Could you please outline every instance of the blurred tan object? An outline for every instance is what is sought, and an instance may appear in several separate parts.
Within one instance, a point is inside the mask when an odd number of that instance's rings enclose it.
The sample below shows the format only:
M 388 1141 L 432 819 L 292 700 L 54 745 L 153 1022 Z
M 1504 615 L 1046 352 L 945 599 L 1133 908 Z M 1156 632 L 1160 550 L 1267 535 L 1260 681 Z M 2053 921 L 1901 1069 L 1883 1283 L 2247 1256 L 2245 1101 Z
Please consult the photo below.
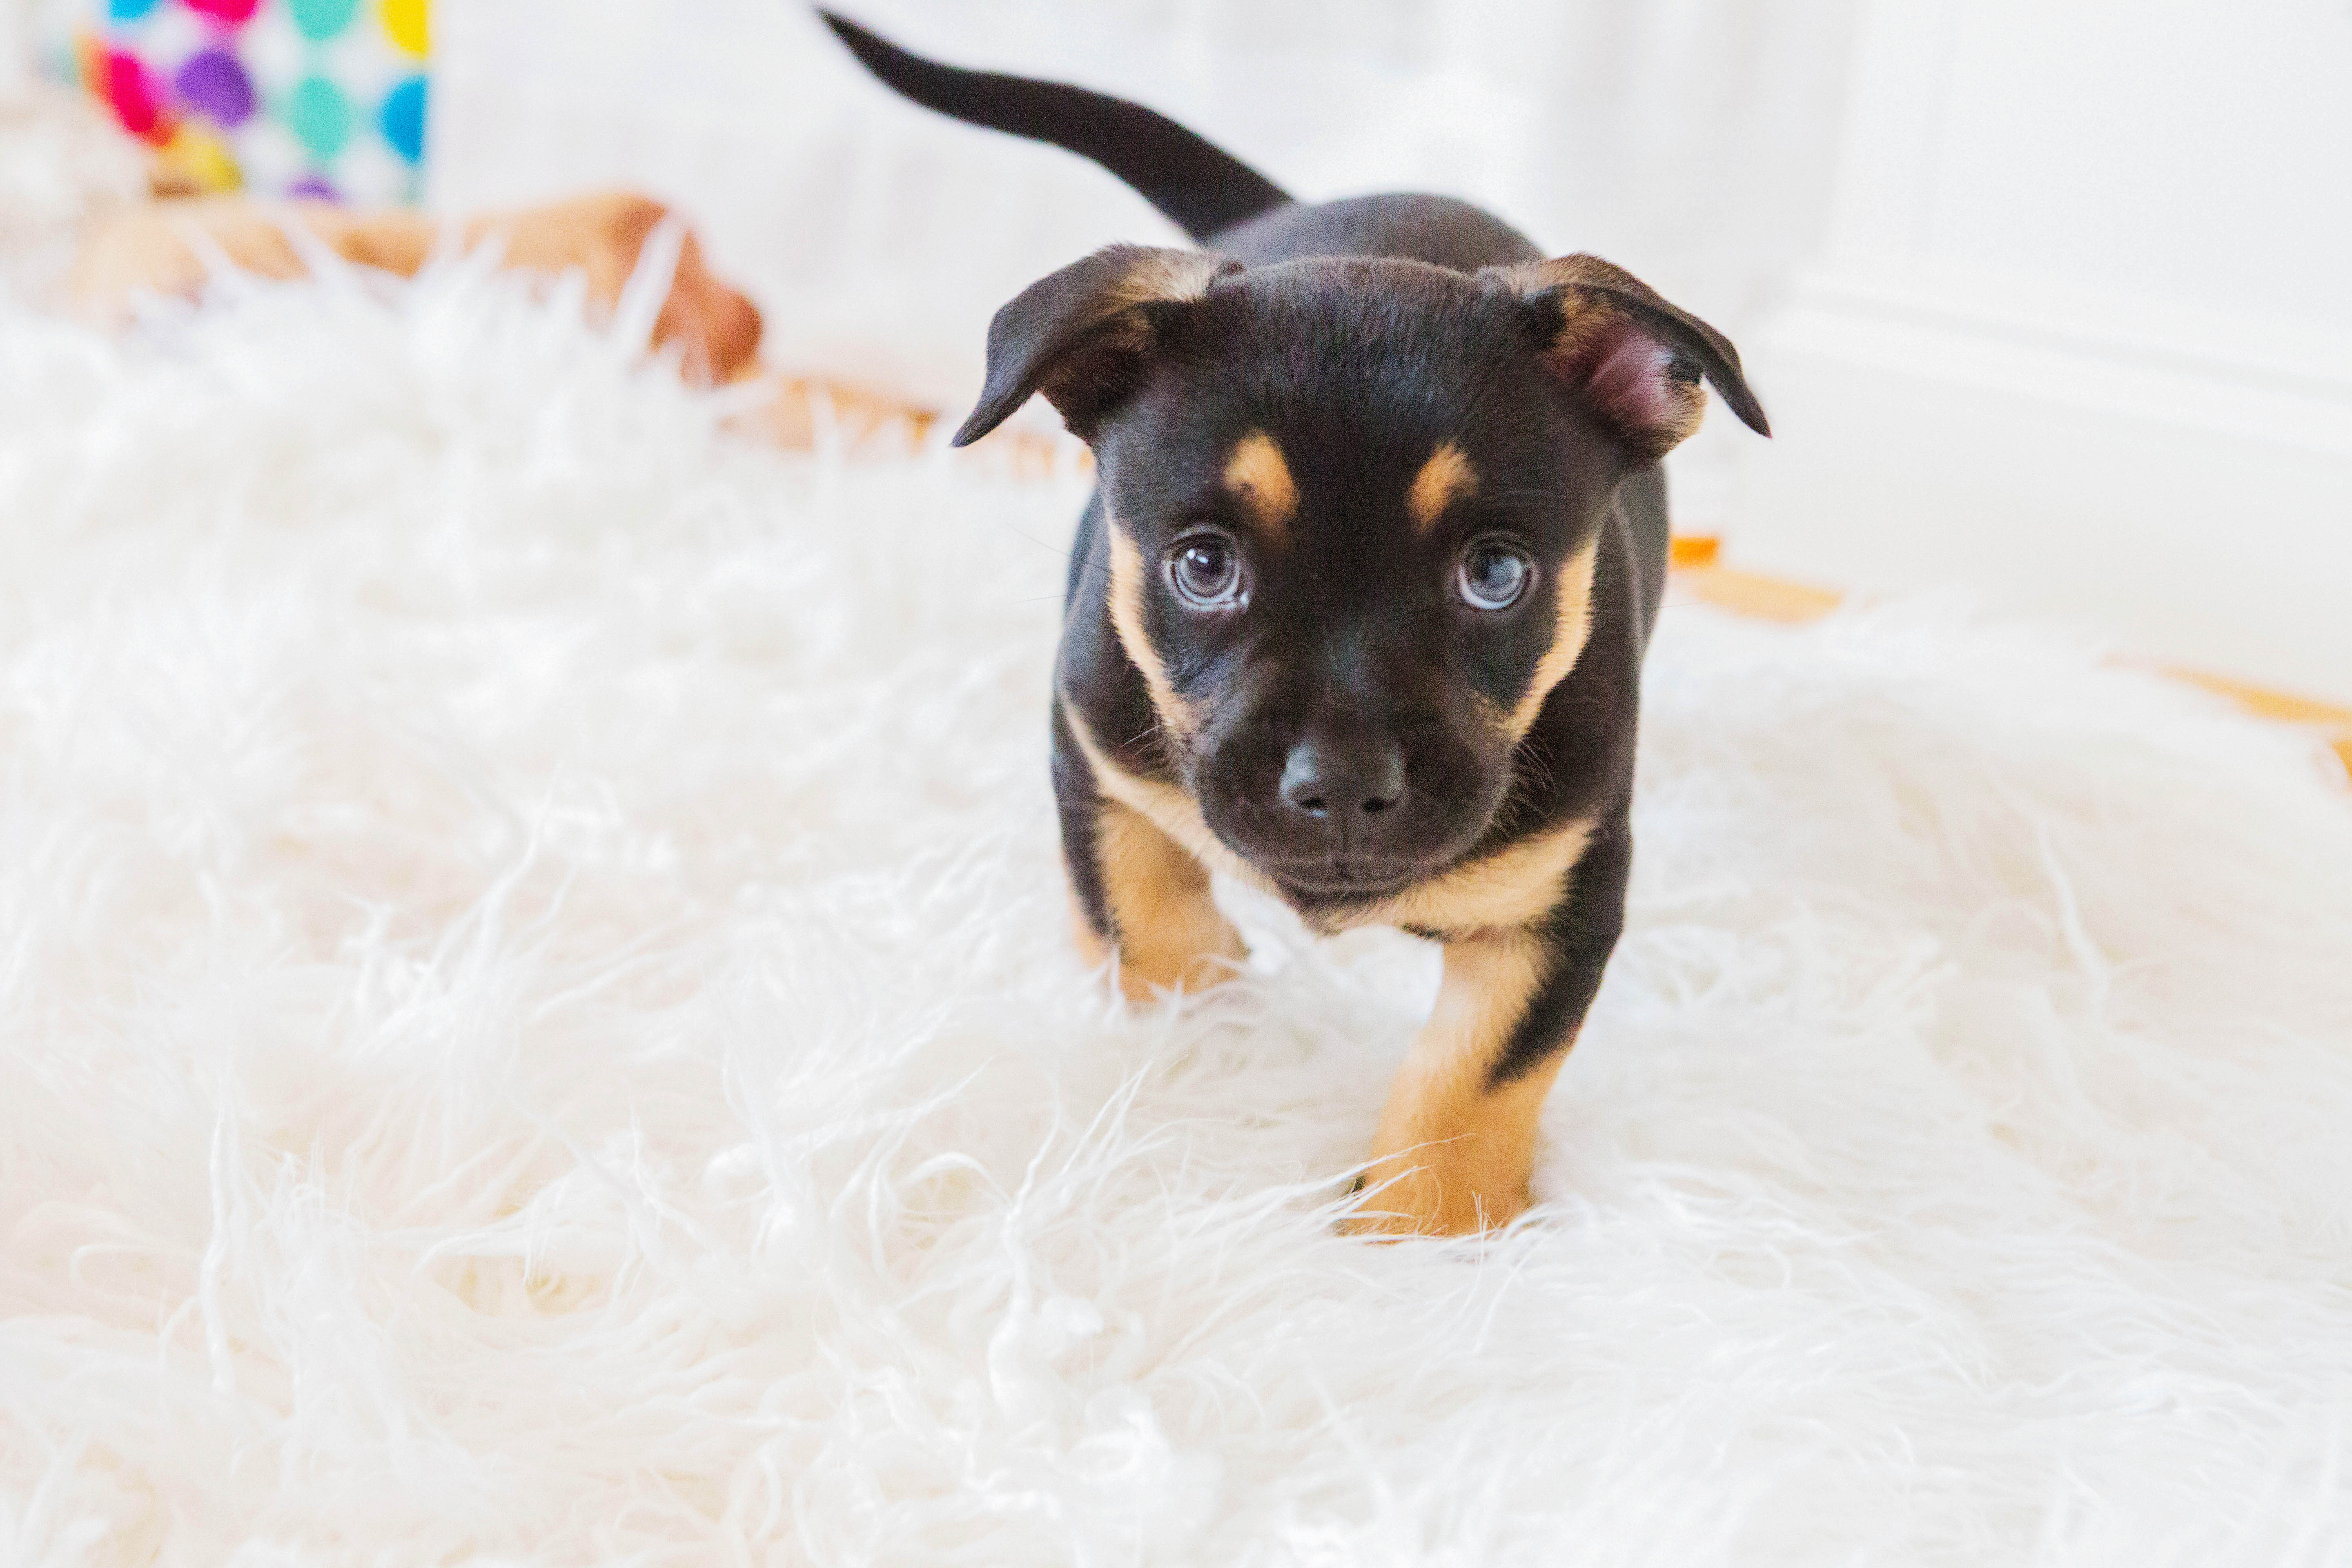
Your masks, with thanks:
M 929 441 L 940 424 L 940 411 L 843 380 L 770 372 L 763 375 L 769 395 L 736 421 L 737 427 L 792 450 L 829 449 L 857 458 L 897 458 L 913 455 Z M 1091 471 L 1093 455 L 1076 438 L 1007 424 L 974 445 L 965 458 L 1012 479 L 1043 479 L 1066 472 Z
M 446 221 L 404 210 L 352 211 L 324 203 L 265 202 L 235 195 L 124 205 L 89 224 L 71 270 L 70 296 L 83 312 L 121 322 L 142 293 L 194 298 L 220 258 L 258 276 L 284 279 L 306 274 L 304 235 L 353 264 L 413 276 L 445 238 Z M 937 425 L 939 411 L 847 383 L 769 372 L 755 361 L 762 326 L 757 307 L 710 272 L 695 236 L 684 234 L 669 294 L 653 327 L 656 345 L 680 344 L 684 370 L 693 379 L 719 384 L 763 377 L 771 394 L 737 422 L 740 427 L 788 448 L 806 450 L 823 446 L 862 457 L 903 456 L 920 447 Z M 457 235 L 467 247 L 496 241 L 509 268 L 549 274 L 579 269 L 592 296 L 609 309 L 616 303 L 649 237 L 669 212 L 645 195 L 609 192 L 546 206 L 465 219 Z M 1019 477 L 1042 476 L 1088 459 L 1081 447 L 1032 432 L 1007 429 L 982 444 L 977 456 Z
M 740 427 L 790 449 L 807 450 L 823 445 L 862 455 L 905 456 L 920 448 L 938 422 L 938 412 L 839 381 L 772 373 L 764 380 L 770 395 L 738 422 Z
M 103 216 L 88 229 L 71 271 L 69 292 L 79 307 L 107 321 L 126 319 L 137 296 L 147 293 L 194 297 L 220 256 L 250 273 L 273 278 L 300 277 L 308 268 L 292 231 L 299 228 L 352 263 L 412 276 L 445 237 L 446 221 L 401 210 L 351 211 L 323 203 L 267 203 L 229 195 L 133 206 Z M 552 274 L 579 269 L 592 297 L 609 309 L 616 303 L 649 237 L 669 214 L 663 205 L 641 195 L 604 193 L 513 213 L 484 215 L 463 220 L 457 237 L 465 247 L 499 243 L 508 268 Z M 733 380 L 751 368 L 761 335 L 761 315 L 746 296 L 718 279 L 706 264 L 698 240 L 689 231 L 682 237 L 671 288 L 653 329 L 656 346 L 679 345 L 688 375 L 714 384 Z

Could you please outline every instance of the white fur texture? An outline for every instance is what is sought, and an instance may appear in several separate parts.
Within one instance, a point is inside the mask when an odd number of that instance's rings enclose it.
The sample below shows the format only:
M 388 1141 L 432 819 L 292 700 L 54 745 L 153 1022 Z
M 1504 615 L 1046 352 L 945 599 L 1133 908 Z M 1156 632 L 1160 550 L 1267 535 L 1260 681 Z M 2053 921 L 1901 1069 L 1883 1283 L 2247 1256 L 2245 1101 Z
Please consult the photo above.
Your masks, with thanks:
M 257 289 L 121 344 L 16 310 L 0 316 L 0 1525 L 22 1563 L 1150 1564 L 2317 1564 L 2352 1561 L 2352 803 L 2304 742 L 2047 640 L 1916 605 L 1789 633 L 1672 609 L 1651 662 L 1632 926 L 1550 1108 L 1536 1213 L 1499 1239 L 1381 1247 L 1335 1236 L 1331 1213 L 1435 977 L 1428 950 L 1380 932 L 1318 946 L 1259 906 L 1254 973 L 1204 997 L 1133 1010 L 1109 1000 L 1068 948 L 1044 756 L 1044 690 L 1077 482 L 1015 484 L 941 455 L 887 468 L 789 458 L 724 436 L 719 405 L 637 361 L 644 304 L 609 333 L 469 264 L 389 290 L 351 278 Z

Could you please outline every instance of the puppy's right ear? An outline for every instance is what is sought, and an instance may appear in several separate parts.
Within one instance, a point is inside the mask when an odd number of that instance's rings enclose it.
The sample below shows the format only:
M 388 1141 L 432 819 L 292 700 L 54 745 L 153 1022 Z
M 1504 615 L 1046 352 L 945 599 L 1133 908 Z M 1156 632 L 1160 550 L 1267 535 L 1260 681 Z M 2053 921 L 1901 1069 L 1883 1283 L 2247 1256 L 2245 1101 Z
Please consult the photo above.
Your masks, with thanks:
M 989 327 L 986 381 L 977 405 L 951 440 L 957 447 L 974 442 L 1009 417 L 1034 392 L 1041 392 L 1054 404 L 1073 433 L 1090 441 L 1099 418 L 1132 389 L 1145 360 L 1171 316 L 1202 297 L 1215 279 L 1241 271 L 1240 264 L 1222 256 L 1189 250 L 1116 244 L 1057 271 L 1031 286 L 997 311 Z

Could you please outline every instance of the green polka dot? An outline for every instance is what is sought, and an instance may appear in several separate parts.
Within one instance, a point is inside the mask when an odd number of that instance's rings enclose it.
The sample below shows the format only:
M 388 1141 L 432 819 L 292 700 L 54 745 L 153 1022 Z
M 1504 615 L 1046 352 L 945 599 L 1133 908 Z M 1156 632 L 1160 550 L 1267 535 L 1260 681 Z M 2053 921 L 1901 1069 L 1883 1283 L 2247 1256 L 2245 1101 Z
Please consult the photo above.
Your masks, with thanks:
M 347 98 L 331 80 L 313 75 L 299 82 L 286 103 L 285 117 L 290 129 L 318 162 L 331 162 L 348 142 L 352 127 L 352 109 Z
M 350 23 L 357 9 L 359 0 L 288 0 L 294 25 L 305 37 L 313 41 L 328 40 L 341 34 Z

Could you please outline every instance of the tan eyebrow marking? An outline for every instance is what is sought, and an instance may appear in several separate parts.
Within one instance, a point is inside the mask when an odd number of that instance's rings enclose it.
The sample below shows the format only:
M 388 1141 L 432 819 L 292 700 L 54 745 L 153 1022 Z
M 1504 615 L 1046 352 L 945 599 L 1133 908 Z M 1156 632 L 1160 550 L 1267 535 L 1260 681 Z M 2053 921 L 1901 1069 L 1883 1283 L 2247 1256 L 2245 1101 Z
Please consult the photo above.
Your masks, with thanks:
M 1441 442 L 1419 471 L 1409 489 L 1407 499 L 1408 512 L 1417 528 L 1426 532 L 1450 503 L 1459 497 L 1475 493 L 1478 486 L 1477 474 L 1465 453 L 1453 441 Z
M 1235 445 L 1223 469 L 1223 485 L 1241 498 L 1262 528 L 1277 540 L 1283 537 L 1298 504 L 1298 492 L 1283 454 L 1271 437 L 1263 431 L 1252 431 Z

